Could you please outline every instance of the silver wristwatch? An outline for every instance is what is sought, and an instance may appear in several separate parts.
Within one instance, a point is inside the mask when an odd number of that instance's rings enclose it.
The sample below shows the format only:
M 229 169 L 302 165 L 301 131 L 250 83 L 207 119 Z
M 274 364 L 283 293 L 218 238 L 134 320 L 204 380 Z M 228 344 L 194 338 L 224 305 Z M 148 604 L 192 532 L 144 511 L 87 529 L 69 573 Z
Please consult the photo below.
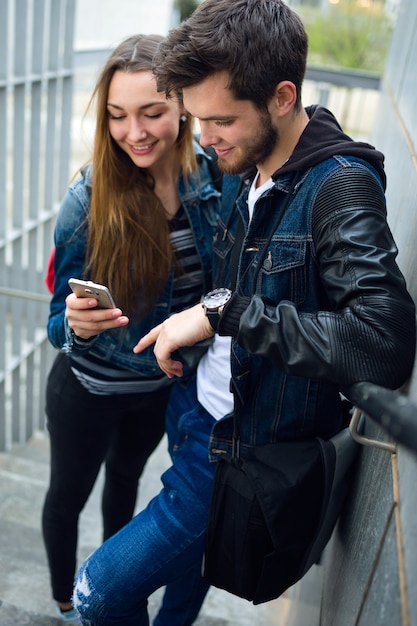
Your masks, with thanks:
M 217 330 L 220 317 L 226 304 L 230 299 L 232 295 L 232 290 L 225 288 L 218 288 L 209 292 L 203 297 L 202 304 L 206 315 L 213 329 Z

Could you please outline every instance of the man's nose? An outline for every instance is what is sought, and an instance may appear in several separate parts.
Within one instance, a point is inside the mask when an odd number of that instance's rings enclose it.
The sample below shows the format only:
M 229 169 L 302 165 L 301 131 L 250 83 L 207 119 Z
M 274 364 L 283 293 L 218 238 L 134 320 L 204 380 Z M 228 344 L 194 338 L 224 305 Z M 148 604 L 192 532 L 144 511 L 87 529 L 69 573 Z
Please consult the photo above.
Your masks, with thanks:
M 214 133 L 210 123 L 206 122 L 200 122 L 200 137 L 199 139 L 200 143 L 203 147 L 207 147 L 215 144 L 218 140 L 218 136 Z

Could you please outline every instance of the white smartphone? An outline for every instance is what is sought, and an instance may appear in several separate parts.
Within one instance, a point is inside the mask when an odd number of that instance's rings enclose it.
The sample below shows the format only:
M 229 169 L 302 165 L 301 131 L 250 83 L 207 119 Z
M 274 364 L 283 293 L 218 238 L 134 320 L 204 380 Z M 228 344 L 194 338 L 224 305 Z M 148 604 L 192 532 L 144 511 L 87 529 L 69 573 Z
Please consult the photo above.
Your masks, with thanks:
M 85 298 L 87 297 L 91 298 L 92 297 L 98 300 L 98 304 L 97 308 L 115 308 L 116 305 L 112 296 L 109 290 L 106 286 L 94 282 L 73 278 L 71 278 L 67 281 L 70 287 L 77 297 Z

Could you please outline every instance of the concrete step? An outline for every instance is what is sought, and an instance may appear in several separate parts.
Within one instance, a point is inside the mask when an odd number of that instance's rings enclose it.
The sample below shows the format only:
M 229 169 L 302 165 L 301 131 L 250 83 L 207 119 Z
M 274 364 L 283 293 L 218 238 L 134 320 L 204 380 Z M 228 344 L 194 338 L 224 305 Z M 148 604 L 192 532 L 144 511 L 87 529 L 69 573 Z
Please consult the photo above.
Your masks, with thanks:
M 62 621 L 58 619 L 44 615 L 40 615 L 29 611 L 25 611 L 7 603 L 2 602 L 0 605 L 0 622 L 1 626 L 62 626 Z
M 40 527 L 41 512 L 49 475 L 49 441 L 46 433 L 38 432 L 26 446 L 19 446 L 7 453 L 0 454 L 0 626 L 57 626 L 63 623 L 55 617 L 55 609 L 49 586 L 49 575 Z M 211 588 L 195 626 L 251 626 L 255 623 L 265 626 L 285 626 L 289 610 L 289 601 L 285 596 L 275 601 L 257 606 L 215 588 Z M 100 497 L 102 482 L 101 474 L 80 519 L 79 548 L 79 560 L 85 559 L 101 543 Z M 160 475 L 170 463 L 164 439 L 149 461 L 142 479 L 137 511 L 141 509 L 160 488 Z M 151 620 L 157 612 L 163 590 L 158 590 L 149 600 L 149 611 Z

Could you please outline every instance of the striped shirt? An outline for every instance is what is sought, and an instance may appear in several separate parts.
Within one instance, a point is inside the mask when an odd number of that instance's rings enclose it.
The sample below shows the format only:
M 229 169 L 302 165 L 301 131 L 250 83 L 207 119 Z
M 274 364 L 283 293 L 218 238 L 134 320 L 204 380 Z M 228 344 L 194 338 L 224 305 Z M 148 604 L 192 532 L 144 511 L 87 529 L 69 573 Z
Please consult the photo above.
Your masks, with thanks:
M 70 356 L 71 369 L 81 384 L 91 393 L 99 395 L 111 395 L 152 392 L 173 382 L 162 373 L 157 378 L 145 378 L 136 372 L 125 369 L 87 353 L 81 356 Z M 173 219 L 169 221 L 171 243 L 175 254 L 177 268 L 175 272 L 171 305 L 171 313 L 178 312 L 200 301 L 203 281 L 203 272 L 187 214 L 182 205 Z

